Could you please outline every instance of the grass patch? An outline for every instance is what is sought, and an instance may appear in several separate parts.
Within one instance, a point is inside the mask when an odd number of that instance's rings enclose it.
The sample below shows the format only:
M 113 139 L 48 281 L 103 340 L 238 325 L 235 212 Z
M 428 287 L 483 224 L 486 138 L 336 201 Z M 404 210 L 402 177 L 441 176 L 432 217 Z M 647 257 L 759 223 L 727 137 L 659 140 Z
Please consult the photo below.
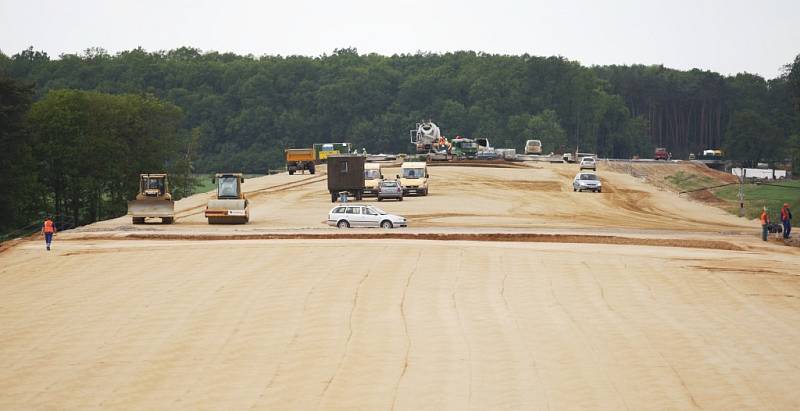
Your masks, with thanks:
M 800 207 L 800 181 L 794 180 L 771 183 L 776 185 L 767 185 L 747 184 L 743 187 L 745 214 L 749 218 L 756 218 L 760 215 L 762 207 L 766 206 L 771 219 L 775 222 L 780 221 L 780 209 L 784 203 L 788 203 L 795 213 Z M 738 185 L 733 185 L 712 190 L 712 193 L 717 197 L 732 204 L 731 212 L 738 213 L 738 195 L 739 189 Z
M 687 173 L 683 171 L 679 171 L 671 176 L 664 177 L 665 181 L 674 188 L 680 191 L 687 191 L 699 189 L 710 186 L 719 185 L 719 182 L 705 175 Z

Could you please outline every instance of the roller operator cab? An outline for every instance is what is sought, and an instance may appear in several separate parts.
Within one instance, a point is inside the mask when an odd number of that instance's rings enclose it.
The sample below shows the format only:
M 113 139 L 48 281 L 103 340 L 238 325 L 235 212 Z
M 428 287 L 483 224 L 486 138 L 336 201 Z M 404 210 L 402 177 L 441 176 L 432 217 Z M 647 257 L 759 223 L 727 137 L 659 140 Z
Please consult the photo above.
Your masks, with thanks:
M 404 162 L 401 167 L 401 174 L 396 176 L 403 190 L 403 195 L 407 195 L 413 193 L 424 196 L 428 194 L 429 189 L 428 184 L 429 175 L 427 169 L 427 164 L 424 162 Z
M 219 173 L 211 180 L 217 187 L 217 193 L 215 197 L 208 202 L 205 210 L 205 214 L 209 224 L 246 224 L 249 220 L 249 203 L 244 194 L 242 186 L 245 177 L 240 173 Z

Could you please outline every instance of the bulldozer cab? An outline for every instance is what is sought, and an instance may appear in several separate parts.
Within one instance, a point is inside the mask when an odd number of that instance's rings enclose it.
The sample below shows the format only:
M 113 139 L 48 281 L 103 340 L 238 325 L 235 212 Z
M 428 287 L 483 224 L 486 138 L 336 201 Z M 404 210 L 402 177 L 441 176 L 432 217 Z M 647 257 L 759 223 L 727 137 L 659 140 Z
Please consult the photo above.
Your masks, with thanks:
M 139 195 L 146 197 L 163 197 L 169 191 L 167 178 L 166 174 L 141 174 L 140 176 Z
M 242 188 L 241 184 L 245 181 L 243 175 L 239 173 L 235 173 L 233 174 L 218 174 L 212 179 L 212 183 L 217 184 L 217 198 L 222 199 L 243 199 Z

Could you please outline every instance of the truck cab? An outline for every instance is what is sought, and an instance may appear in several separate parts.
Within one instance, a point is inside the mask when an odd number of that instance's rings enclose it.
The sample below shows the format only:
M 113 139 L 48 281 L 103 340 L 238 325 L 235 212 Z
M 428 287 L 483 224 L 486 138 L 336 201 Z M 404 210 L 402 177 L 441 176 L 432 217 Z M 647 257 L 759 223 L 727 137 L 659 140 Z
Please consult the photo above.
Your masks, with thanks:
M 379 191 L 383 176 L 381 172 L 381 165 L 374 163 L 366 163 L 364 166 L 364 195 L 377 195 Z
M 403 189 L 403 195 L 407 195 L 412 192 L 419 195 L 426 196 L 428 193 L 428 181 L 429 175 L 427 171 L 427 164 L 424 162 L 404 162 L 401 166 L 401 174 L 397 176 Z

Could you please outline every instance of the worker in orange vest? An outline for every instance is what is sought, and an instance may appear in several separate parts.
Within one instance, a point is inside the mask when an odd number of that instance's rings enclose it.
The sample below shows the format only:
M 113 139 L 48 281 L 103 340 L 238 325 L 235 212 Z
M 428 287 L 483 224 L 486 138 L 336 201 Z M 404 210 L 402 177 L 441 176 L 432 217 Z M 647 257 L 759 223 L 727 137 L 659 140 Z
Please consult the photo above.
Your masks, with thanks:
M 781 211 L 781 221 L 783 225 L 783 238 L 786 239 L 790 238 L 792 213 L 789 208 L 789 204 L 785 202 Z
M 49 251 L 51 246 L 52 238 L 56 231 L 56 228 L 52 220 L 48 216 L 45 220 L 43 224 L 42 232 L 45 238 L 47 251 Z
M 760 218 L 762 226 L 762 239 L 763 241 L 767 241 L 768 233 L 769 217 L 767 213 L 767 209 L 768 208 L 764 207 L 763 208 Z

